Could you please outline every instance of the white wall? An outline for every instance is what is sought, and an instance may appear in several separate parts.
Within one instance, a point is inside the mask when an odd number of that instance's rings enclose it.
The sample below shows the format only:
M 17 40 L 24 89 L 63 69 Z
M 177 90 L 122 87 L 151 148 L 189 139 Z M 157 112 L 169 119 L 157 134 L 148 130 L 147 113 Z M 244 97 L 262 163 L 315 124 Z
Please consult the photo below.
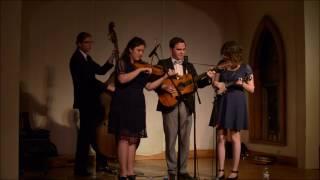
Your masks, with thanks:
M 161 42 L 160 55 L 163 59 L 169 56 L 168 41 L 174 36 L 181 36 L 187 41 L 187 52 L 190 61 L 197 63 L 216 64 L 220 58 L 219 51 L 221 46 L 224 41 L 232 39 L 238 40 L 238 23 L 236 14 L 229 11 L 234 8 L 233 3 L 192 1 L 188 2 L 159 0 L 149 1 L 110 1 L 106 2 L 100 1 L 73 1 L 69 2 L 57 1 L 36 1 L 23 3 L 22 28 L 22 48 L 21 79 L 24 85 L 24 93 L 33 101 L 24 107 L 33 112 L 35 121 L 33 125 L 50 129 L 53 142 L 57 145 L 60 154 L 73 154 L 75 150 L 76 136 L 73 119 L 71 114 L 73 98 L 72 83 L 68 67 L 69 59 L 75 48 L 75 36 L 82 31 L 88 31 L 93 35 L 95 43 L 91 54 L 98 63 L 102 64 L 111 52 L 112 44 L 107 40 L 108 26 L 109 21 L 114 21 L 116 25 L 115 29 L 118 36 L 120 49 L 124 48 L 129 39 L 137 35 L 145 39 L 147 43 L 146 55 L 153 48 L 155 39 Z M 161 114 L 156 111 L 157 95 L 153 92 L 145 92 L 147 108 L 147 124 L 148 138 L 143 140 L 137 154 L 147 155 L 161 153 L 164 149 L 164 139 Z M 213 90 L 209 87 L 199 90 L 202 104 L 197 106 L 197 135 L 198 149 L 212 149 L 213 140 L 212 128 L 207 127 L 212 107 Z M 46 77 L 49 73 L 54 76 L 52 84 L 46 84 Z M 208 67 L 196 65 L 198 73 L 204 72 Z M 46 99 L 48 95 L 52 98 L 52 102 L 47 104 Z M 49 119 L 44 111 L 48 105 Z M 99 76 L 99 80 L 105 80 L 108 76 Z M 149 59 L 145 56 L 145 60 Z

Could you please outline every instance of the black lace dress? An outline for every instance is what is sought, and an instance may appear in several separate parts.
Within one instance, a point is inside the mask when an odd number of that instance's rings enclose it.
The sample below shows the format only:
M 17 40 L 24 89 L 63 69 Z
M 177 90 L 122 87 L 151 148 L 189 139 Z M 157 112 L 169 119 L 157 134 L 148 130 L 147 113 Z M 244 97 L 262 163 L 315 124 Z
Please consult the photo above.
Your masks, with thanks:
M 143 90 L 148 80 L 149 75 L 144 73 L 140 73 L 139 75 L 128 83 L 122 84 L 116 79 L 116 89 L 112 97 L 111 105 L 110 109 L 109 118 L 109 133 L 115 134 L 117 138 L 122 139 L 126 139 L 130 144 L 135 143 L 139 143 L 140 138 L 144 138 L 147 137 L 146 128 L 146 110 L 145 99 L 144 95 Z M 134 67 L 130 64 L 125 64 L 123 68 L 116 67 L 116 73 L 128 73 L 134 70 Z

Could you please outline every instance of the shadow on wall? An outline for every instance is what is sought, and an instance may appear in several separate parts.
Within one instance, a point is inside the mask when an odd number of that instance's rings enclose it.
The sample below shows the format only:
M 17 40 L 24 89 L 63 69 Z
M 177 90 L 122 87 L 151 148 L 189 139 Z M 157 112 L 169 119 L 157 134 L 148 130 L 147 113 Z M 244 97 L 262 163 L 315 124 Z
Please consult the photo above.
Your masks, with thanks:
M 77 117 L 75 117 L 75 113 L 72 108 L 65 110 L 63 114 L 59 117 L 63 118 L 62 122 L 57 120 L 53 118 L 52 113 L 52 106 L 51 106 L 53 98 L 52 94 L 54 86 L 54 77 L 55 73 L 51 67 L 46 67 L 46 74 L 44 77 L 45 99 L 44 103 L 40 102 L 34 95 L 32 95 L 28 89 L 28 86 L 26 82 L 20 82 L 20 115 L 24 114 L 22 119 L 19 120 L 20 127 L 22 127 L 29 123 L 30 129 L 44 129 L 50 131 L 51 138 L 57 147 L 62 147 L 71 148 L 75 149 L 76 139 L 76 125 Z M 75 140 L 71 142 L 61 141 L 56 141 L 56 139 L 63 139 L 66 137 L 74 137 Z M 27 119 L 27 123 L 22 120 Z
M 45 124 L 43 123 L 39 121 L 40 122 L 35 122 L 36 118 L 37 120 L 36 116 L 43 117 L 47 116 L 48 112 L 48 106 L 39 102 L 32 94 L 28 92 L 28 88 L 25 82 L 20 82 L 20 90 L 19 95 L 20 95 L 19 99 L 20 103 L 20 114 L 23 113 L 27 113 L 28 115 L 29 116 L 25 118 L 28 118 L 30 122 L 31 128 L 47 128 Z

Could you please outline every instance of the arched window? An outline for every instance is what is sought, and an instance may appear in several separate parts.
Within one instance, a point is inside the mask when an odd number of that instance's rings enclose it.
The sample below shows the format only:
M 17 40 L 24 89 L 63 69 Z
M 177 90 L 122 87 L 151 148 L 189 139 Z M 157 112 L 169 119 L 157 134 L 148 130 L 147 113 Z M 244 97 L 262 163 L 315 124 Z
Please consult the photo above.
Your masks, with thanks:
M 249 106 L 250 116 L 250 125 L 249 127 L 250 141 L 254 143 L 259 143 L 285 145 L 286 143 L 286 64 L 286 57 L 282 37 L 278 28 L 270 16 L 265 16 L 258 26 L 252 43 L 250 54 L 250 63 L 253 68 L 255 79 L 255 93 L 249 96 L 250 108 Z

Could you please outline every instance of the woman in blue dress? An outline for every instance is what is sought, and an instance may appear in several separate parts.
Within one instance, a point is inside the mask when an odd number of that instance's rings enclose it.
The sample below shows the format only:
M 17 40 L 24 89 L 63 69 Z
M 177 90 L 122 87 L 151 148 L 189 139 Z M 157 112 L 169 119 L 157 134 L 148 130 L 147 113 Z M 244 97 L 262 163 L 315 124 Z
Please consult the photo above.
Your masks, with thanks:
M 242 49 L 236 41 L 228 41 L 222 46 L 221 53 L 223 60 L 218 64 L 224 64 L 225 70 L 218 73 L 212 72 L 208 72 L 208 75 L 213 79 L 212 84 L 216 91 L 219 97 L 219 101 L 215 103 L 216 107 L 211 116 L 210 122 L 210 126 L 217 126 L 217 136 L 218 142 L 217 146 L 218 156 L 218 165 L 219 169 L 218 176 L 219 179 L 224 179 L 225 175 L 224 174 L 225 146 L 227 130 L 230 130 L 233 147 L 233 163 L 232 170 L 227 179 L 238 179 L 238 170 L 240 158 L 241 148 L 240 130 L 246 130 L 248 126 L 247 103 L 245 91 L 252 93 L 254 92 L 254 86 L 253 73 L 251 67 L 247 64 L 242 64 Z
M 135 37 L 129 41 L 119 61 L 116 65 L 116 80 L 115 84 L 116 86 L 115 91 L 112 97 L 109 116 L 109 132 L 115 134 L 117 140 L 118 152 L 118 156 L 120 167 L 120 172 L 119 179 L 128 179 L 130 180 L 135 179 L 134 168 L 134 163 L 136 150 L 140 142 L 140 138 L 144 138 L 147 137 L 146 126 L 146 115 L 145 98 L 143 93 L 143 89 L 152 90 L 158 87 L 166 77 L 176 74 L 171 70 L 153 82 L 149 82 L 149 77 L 152 72 L 152 68 L 149 67 L 135 68 L 134 63 L 141 61 L 146 44 L 144 40 L 138 37 Z

